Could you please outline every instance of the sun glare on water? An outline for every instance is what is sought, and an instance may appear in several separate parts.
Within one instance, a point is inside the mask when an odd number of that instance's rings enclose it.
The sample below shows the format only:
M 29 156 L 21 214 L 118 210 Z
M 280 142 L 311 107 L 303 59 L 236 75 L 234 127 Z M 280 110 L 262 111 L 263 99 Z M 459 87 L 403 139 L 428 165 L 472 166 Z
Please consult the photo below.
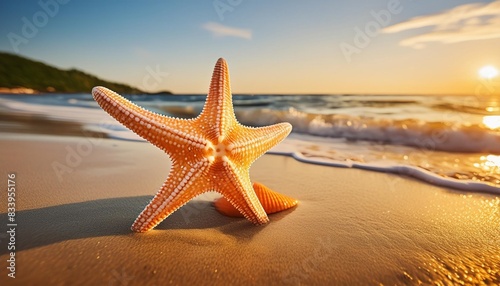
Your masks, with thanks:
M 480 77 L 487 79 L 491 79 L 497 76 L 499 72 L 498 71 L 495 67 L 491 65 L 489 65 L 482 67 L 478 72 Z
M 500 116 L 487 116 L 483 117 L 483 124 L 487 127 L 491 129 L 495 129 L 500 128 Z
M 493 173 L 497 173 L 500 168 L 500 156 L 496 155 L 490 155 L 492 154 L 489 155 L 480 157 L 480 163 L 474 163 L 475 168 L 476 167 L 481 168 L 486 171 L 489 171 Z
M 496 168 L 500 167 L 500 156 L 492 155 L 485 156 L 487 161 L 486 164 L 487 166 Z

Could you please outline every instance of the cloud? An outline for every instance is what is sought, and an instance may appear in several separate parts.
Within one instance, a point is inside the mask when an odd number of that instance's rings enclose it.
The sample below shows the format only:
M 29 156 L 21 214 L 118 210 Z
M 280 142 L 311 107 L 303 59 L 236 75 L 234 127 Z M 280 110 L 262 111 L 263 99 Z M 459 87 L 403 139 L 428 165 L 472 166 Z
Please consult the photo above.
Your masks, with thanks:
M 431 30 L 422 34 L 402 40 L 399 45 L 417 48 L 423 48 L 428 42 L 455 43 L 469 41 L 500 38 L 500 0 L 489 3 L 475 3 L 462 5 L 438 14 L 416 17 L 400 23 L 386 27 L 381 31 L 385 33 L 394 33 L 421 28 L 431 28 Z
M 247 39 L 251 39 L 252 37 L 252 31 L 247 29 L 243 29 L 226 26 L 216 23 L 212 22 L 208 22 L 208 23 L 203 24 L 202 28 L 209 31 L 210 32 L 216 37 L 237 37 Z

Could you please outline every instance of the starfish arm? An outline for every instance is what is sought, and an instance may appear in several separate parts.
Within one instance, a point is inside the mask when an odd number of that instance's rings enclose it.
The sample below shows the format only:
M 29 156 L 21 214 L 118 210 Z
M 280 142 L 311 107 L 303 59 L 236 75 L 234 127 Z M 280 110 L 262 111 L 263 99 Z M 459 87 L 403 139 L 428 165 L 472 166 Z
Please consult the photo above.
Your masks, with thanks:
M 231 151 L 232 157 L 231 155 L 232 160 L 237 160 L 241 162 L 246 162 L 246 164 L 250 164 L 270 149 L 280 143 L 291 132 L 292 128 L 291 124 L 287 123 L 280 123 L 274 125 L 256 128 L 239 125 L 242 129 L 242 133 L 234 138 L 231 138 L 227 141 L 230 141 L 229 147 Z M 244 133 L 244 137 L 240 135 Z
M 189 135 L 189 133 L 193 134 L 193 126 L 192 121 L 168 117 L 149 111 L 138 106 L 116 93 L 104 87 L 94 87 L 92 93 L 95 99 L 102 108 L 104 110 L 117 120 L 135 133 L 147 140 L 164 151 L 168 149 L 172 150 L 172 153 L 176 153 L 176 148 L 182 146 L 184 141 L 198 148 L 203 148 L 205 143 L 202 139 L 193 135 Z
M 224 59 L 220 58 L 217 62 L 214 69 L 208 94 L 205 105 L 202 112 L 198 118 L 209 127 L 207 131 L 207 140 L 215 141 L 223 139 L 236 123 L 236 120 L 232 104 L 232 98 L 230 85 L 230 81 L 227 63 Z
M 202 160 L 195 164 L 190 168 L 185 168 L 179 167 L 174 163 L 169 176 L 155 196 L 136 219 L 131 228 L 134 232 L 145 232 L 152 229 L 172 213 L 195 197 L 210 189 L 206 182 L 200 179 L 208 168 L 209 164 L 208 160 Z
M 246 218 L 255 224 L 263 224 L 268 222 L 269 220 L 266 213 L 261 204 L 251 184 L 249 174 L 247 170 L 240 169 L 235 166 L 229 161 L 225 161 L 220 164 L 216 164 L 214 168 L 219 168 L 221 172 L 225 174 L 225 176 L 219 176 L 215 189 L 218 192 L 223 196 Z

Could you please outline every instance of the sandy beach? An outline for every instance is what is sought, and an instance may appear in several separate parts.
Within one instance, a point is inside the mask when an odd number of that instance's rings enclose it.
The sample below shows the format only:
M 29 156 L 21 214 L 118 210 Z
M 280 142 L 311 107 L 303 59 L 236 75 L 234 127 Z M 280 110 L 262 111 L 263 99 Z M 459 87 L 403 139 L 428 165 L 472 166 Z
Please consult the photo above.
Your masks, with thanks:
M 223 286 L 356 285 L 500 285 L 500 52 L 500 0 L 484 1 L 124 1 L 39 1 L 1 1 L 0 8 L 0 138 L 0 286 L 102 286 L 219 285 Z
M 0 253 L 2 285 L 161 285 L 169 284 L 260 285 L 391 284 L 420 284 L 498 283 L 500 279 L 500 198 L 492 195 L 460 192 L 433 186 L 411 179 L 389 174 L 343 168 L 334 168 L 301 163 L 285 156 L 265 155 L 251 167 L 251 178 L 277 191 L 299 199 L 299 207 L 270 216 L 270 224 L 256 227 L 244 219 L 224 217 L 215 210 L 211 202 L 219 195 L 209 193 L 192 201 L 164 221 L 153 231 L 143 234 L 131 233 L 130 227 L 135 218 L 152 197 L 167 176 L 170 162 L 167 156 L 150 144 L 84 137 L 9 134 L 4 133 L 0 142 L 1 165 L 4 190 L 9 172 L 16 172 L 16 279 L 7 278 L 6 260 L 10 257 L 6 242 L 6 192 L 1 192 L 2 212 L 2 232 Z

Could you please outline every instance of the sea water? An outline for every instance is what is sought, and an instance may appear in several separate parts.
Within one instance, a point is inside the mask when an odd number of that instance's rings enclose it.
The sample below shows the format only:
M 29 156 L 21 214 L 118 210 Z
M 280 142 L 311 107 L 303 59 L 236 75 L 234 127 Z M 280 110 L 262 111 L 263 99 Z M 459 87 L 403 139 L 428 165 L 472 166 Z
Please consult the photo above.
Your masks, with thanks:
M 236 116 L 241 123 L 250 126 L 262 126 L 286 121 L 293 125 L 292 134 L 269 153 L 291 156 L 303 162 L 336 167 L 349 167 L 396 173 L 416 178 L 430 183 L 463 190 L 500 193 L 500 99 L 493 96 L 482 98 L 473 96 L 355 95 L 233 95 Z M 38 132 L 40 122 L 46 125 L 43 129 L 46 133 L 53 129 L 54 134 L 61 134 L 57 127 L 64 123 L 79 124 L 82 136 L 87 132 L 98 132 L 113 139 L 144 141 L 102 111 L 90 94 L 42 94 L 38 95 L 0 95 L 0 132 Z M 183 118 L 193 118 L 201 112 L 206 95 L 131 95 L 126 97 L 142 107 L 161 114 Z

